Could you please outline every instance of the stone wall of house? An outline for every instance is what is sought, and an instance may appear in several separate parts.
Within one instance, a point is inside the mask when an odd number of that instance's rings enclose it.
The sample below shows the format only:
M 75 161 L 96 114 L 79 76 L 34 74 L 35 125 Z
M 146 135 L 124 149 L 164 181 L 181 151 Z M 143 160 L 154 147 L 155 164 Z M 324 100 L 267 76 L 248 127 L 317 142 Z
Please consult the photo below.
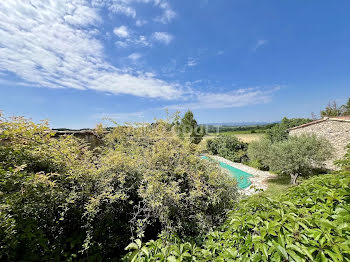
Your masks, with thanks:
M 325 121 L 310 125 L 290 130 L 289 133 L 291 135 L 296 135 L 298 136 L 304 134 L 314 134 L 320 137 L 326 138 L 331 143 L 334 148 L 334 156 L 330 160 L 325 163 L 327 168 L 332 169 L 336 169 L 336 166 L 333 164 L 334 160 L 341 159 L 345 155 L 346 151 L 346 147 L 350 142 L 350 121 L 325 120 Z

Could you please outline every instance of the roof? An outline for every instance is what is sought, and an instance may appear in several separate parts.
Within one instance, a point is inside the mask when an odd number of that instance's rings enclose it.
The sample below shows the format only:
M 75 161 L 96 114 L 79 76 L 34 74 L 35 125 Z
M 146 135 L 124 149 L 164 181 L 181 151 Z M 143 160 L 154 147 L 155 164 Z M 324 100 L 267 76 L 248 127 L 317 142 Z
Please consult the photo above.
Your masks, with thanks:
M 97 136 L 97 134 L 95 130 L 93 129 L 52 129 L 52 130 L 55 134 L 55 136 L 62 135 L 70 135 L 81 134 L 85 135 L 90 134 Z M 103 133 L 108 133 L 108 131 L 104 131 Z
M 346 122 L 350 122 L 350 116 L 338 116 L 334 117 L 324 117 L 321 119 L 317 120 L 301 125 L 288 129 L 289 131 L 301 128 L 312 125 L 327 121 L 335 121 Z

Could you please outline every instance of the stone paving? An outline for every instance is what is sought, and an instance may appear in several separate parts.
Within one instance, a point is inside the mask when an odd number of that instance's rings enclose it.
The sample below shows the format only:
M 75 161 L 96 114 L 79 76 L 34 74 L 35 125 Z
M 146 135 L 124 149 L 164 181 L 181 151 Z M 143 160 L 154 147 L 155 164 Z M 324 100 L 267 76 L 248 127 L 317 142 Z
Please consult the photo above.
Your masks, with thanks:
M 233 162 L 224 158 L 223 157 L 210 155 L 210 158 L 220 161 L 229 165 L 236 168 L 253 175 L 253 176 L 249 178 L 252 183 L 248 188 L 239 191 L 242 193 L 246 195 L 251 195 L 267 189 L 267 185 L 266 180 L 267 180 L 271 178 L 276 178 L 276 175 L 271 173 L 267 171 L 262 171 L 246 165 L 239 163 Z

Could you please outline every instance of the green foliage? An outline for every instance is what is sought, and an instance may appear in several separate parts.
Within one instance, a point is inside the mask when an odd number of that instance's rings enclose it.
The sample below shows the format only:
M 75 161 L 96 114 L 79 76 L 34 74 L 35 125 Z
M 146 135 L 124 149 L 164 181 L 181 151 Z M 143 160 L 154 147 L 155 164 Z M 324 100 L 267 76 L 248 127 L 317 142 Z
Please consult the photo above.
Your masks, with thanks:
M 75 260 L 101 261 L 119 257 L 130 240 L 137 237 L 147 239 L 154 237 L 161 232 L 175 233 L 179 235 L 195 236 L 209 230 L 222 222 L 227 211 L 233 208 L 237 194 L 235 182 L 213 164 L 201 160 L 197 155 L 196 146 L 177 137 L 168 122 L 160 121 L 152 125 L 116 126 L 104 139 L 103 146 L 93 151 L 89 150 L 89 145 L 71 136 L 55 138 L 45 122 L 37 125 L 30 121 L 22 118 L 7 119 L 1 116 L 0 124 L 0 261 Z
M 348 98 L 348 100 L 346 104 L 340 106 L 334 101 L 329 102 L 327 106 L 324 110 L 321 110 L 320 115 L 323 117 L 328 117 L 345 116 L 349 116 L 350 114 L 350 98 Z
M 217 133 L 218 131 L 221 133 L 229 132 L 238 133 L 252 133 L 250 132 L 254 131 L 257 133 L 263 133 L 267 130 L 271 128 L 278 123 L 270 123 L 270 124 L 250 125 L 235 126 L 225 125 L 210 125 L 212 124 L 205 125 L 206 129 L 207 129 L 208 133 Z
M 348 149 L 344 157 L 343 158 L 343 159 L 335 161 L 335 164 L 341 168 L 342 170 L 346 171 L 350 171 L 350 143 L 347 147 Z
M 145 243 L 137 242 L 128 246 L 129 254 L 124 257 L 124 261 L 350 261 L 350 210 L 349 206 L 350 196 L 349 186 L 350 178 L 350 173 L 341 173 L 336 175 L 325 175 L 313 178 L 296 187 L 291 188 L 286 193 L 274 198 L 270 198 L 263 195 L 258 195 L 241 202 L 237 209 L 232 212 L 224 225 L 217 230 L 209 233 L 198 243 L 182 241 L 178 239 L 167 239 L 161 238 Z
M 194 118 L 192 111 L 188 110 L 185 114 L 181 120 L 181 121 L 176 120 L 174 124 L 175 124 L 176 130 L 180 136 L 180 137 L 185 138 L 183 137 L 188 137 L 191 142 L 191 143 L 198 144 L 200 143 L 202 139 L 205 134 L 204 127 L 198 125 L 196 120 Z
M 331 117 L 338 116 L 342 115 L 341 108 L 342 107 L 339 107 L 335 101 L 332 101 L 331 103 L 330 101 L 324 110 L 321 110 L 320 115 L 323 117 Z
M 350 99 L 349 97 L 347 103 L 341 106 L 342 115 L 346 116 L 350 116 Z
M 319 168 L 323 166 L 325 161 L 332 155 L 332 148 L 330 144 L 327 140 L 319 138 L 314 135 L 303 135 L 301 136 L 292 136 L 287 140 L 271 143 L 267 140 L 263 140 L 256 142 L 254 142 L 249 145 L 248 154 L 251 160 L 260 162 L 263 165 L 270 168 L 270 170 L 283 174 L 288 174 L 291 178 L 291 183 L 295 184 L 298 177 L 309 175 L 315 168 Z
M 303 176 L 310 175 L 315 168 L 323 167 L 324 163 L 333 153 L 331 145 L 327 140 L 319 138 L 314 135 L 303 135 L 298 137 L 296 136 L 290 137 L 288 140 L 272 144 L 268 152 L 268 158 L 262 161 L 272 170 L 281 173 L 291 175 L 291 183 L 295 184 L 298 177 Z
M 218 155 L 227 159 L 237 162 L 241 162 L 247 159 L 246 153 L 248 145 L 247 144 L 242 142 L 237 138 L 233 136 L 227 136 L 223 135 L 217 137 L 213 139 L 208 139 L 207 142 L 207 148 L 210 153 L 214 155 Z
M 248 146 L 247 154 L 249 158 L 249 165 L 256 168 L 263 170 L 268 170 L 269 166 L 267 165 L 268 157 L 268 153 L 271 146 L 271 144 L 270 140 L 266 139 L 262 139 L 260 140 L 251 142 Z
M 266 132 L 267 136 L 268 139 L 273 143 L 282 141 L 287 139 L 288 137 L 288 129 L 297 126 L 304 124 L 305 124 L 312 121 L 311 119 L 301 118 L 293 118 L 289 119 L 285 117 L 284 117 L 280 123 L 274 126 Z

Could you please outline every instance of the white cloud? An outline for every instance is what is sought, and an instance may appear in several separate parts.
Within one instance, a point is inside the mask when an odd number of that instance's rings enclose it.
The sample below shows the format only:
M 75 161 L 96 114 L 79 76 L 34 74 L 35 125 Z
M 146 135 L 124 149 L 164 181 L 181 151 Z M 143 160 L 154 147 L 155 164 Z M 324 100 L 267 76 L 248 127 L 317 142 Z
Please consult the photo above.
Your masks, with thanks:
M 122 40 L 124 41 L 118 40 L 120 41 L 116 41 L 116 45 L 120 47 L 126 48 L 127 47 L 130 45 L 139 46 L 151 46 L 151 44 L 147 39 L 145 36 L 142 35 L 137 38 L 130 38 L 132 37 Z
M 158 97 L 168 99 L 173 99 L 181 96 L 182 92 L 177 86 L 158 79 L 153 75 L 141 72 L 136 72 L 131 69 L 127 72 L 115 67 L 106 61 L 103 46 L 96 36 L 98 32 L 94 26 L 100 19 L 97 9 L 91 7 L 87 1 L 77 0 L 43 1 L 41 0 L 0 1 L 0 72 L 10 72 L 15 74 L 27 83 L 37 86 L 52 88 L 71 88 L 84 90 L 89 89 L 116 94 L 126 94 L 147 97 Z M 136 39 L 141 43 L 145 39 Z
M 147 21 L 146 20 L 138 19 L 137 21 L 136 19 L 135 25 L 140 27 L 141 26 L 145 25 L 146 23 L 147 25 Z
M 142 3 L 147 4 L 151 3 L 161 9 L 162 15 L 156 17 L 154 20 L 165 24 L 170 22 L 176 17 L 176 13 L 172 9 L 167 1 L 163 0 L 92 0 L 92 5 L 95 7 L 105 7 L 109 9 L 112 13 L 121 14 L 137 19 L 137 12 L 133 5 L 136 3 Z M 141 21 L 143 20 L 138 20 Z
M 93 7 L 106 7 L 113 13 L 119 14 L 123 14 L 127 16 L 135 18 L 136 16 L 136 10 L 131 6 L 134 1 L 132 0 L 92 0 L 91 2 Z
M 132 112 L 128 113 L 98 113 L 93 115 L 94 118 L 97 119 L 104 119 L 109 120 L 111 119 L 117 121 L 128 121 L 133 120 L 133 122 L 137 121 L 144 118 L 144 113 L 142 112 Z
M 260 39 L 262 40 L 258 40 L 253 49 L 253 51 L 258 51 L 256 50 L 263 46 L 267 44 L 268 44 L 268 40 L 266 40 Z
M 155 21 L 160 22 L 164 24 L 166 24 L 170 22 L 176 17 L 176 13 L 170 9 L 168 9 L 164 10 L 164 13 L 160 16 L 155 18 Z
M 134 53 L 130 55 L 129 54 L 128 58 L 134 61 L 135 61 L 139 60 L 142 56 L 142 55 L 138 53 Z
M 152 34 L 154 35 L 153 36 L 156 41 L 166 44 L 168 44 L 173 40 L 173 36 L 165 32 L 156 32 Z
M 193 98 L 194 102 L 183 104 L 170 106 L 169 109 L 208 109 L 227 108 L 240 107 L 250 105 L 267 103 L 271 101 L 273 93 L 280 89 L 280 86 L 269 88 L 242 88 L 234 91 L 223 93 L 193 93 Z
M 198 60 L 194 58 L 189 58 L 187 62 L 187 66 L 192 67 L 197 65 L 198 64 Z
M 114 28 L 113 33 L 114 31 L 114 34 L 121 38 L 125 38 L 129 37 L 129 32 L 126 26 L 122 26 Z

